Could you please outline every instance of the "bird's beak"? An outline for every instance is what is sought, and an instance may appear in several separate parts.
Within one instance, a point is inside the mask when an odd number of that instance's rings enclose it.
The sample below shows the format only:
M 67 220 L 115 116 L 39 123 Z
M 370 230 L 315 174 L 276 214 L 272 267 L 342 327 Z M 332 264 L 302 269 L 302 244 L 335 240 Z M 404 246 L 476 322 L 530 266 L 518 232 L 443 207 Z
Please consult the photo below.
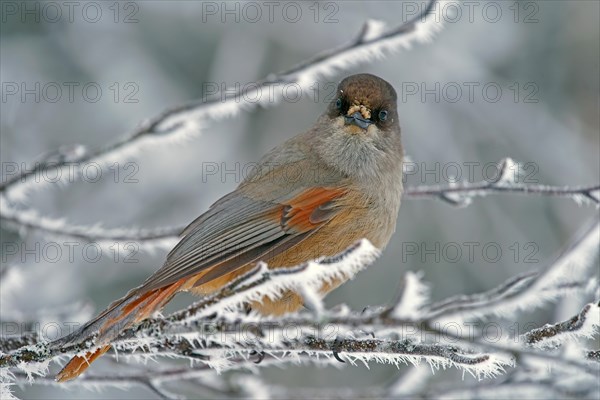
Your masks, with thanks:
M 357 111 L 350 116 L 345 116 L 345 124 L 348 125 L 355 125 L 365 130 L 367 129 L 369 125 L 373 123 L 370 119 L 365 119 L 360 112 Z

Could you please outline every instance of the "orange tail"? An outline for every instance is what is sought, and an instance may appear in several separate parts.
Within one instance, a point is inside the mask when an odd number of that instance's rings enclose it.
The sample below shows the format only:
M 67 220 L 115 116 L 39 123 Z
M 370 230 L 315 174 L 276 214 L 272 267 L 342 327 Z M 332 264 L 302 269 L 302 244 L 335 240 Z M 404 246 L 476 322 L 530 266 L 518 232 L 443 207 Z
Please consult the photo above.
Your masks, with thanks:
M 77 377 L 87 369 L 91 363 L 110 349 L 111 345 L 107 345 L 98 349 L 92 353 L 87 353 L 86 356 L 76 356 L 72 358 L 69 362 L 59 373 L 56 377 L 56 382 L 65 382 L 73 379 Z
M 86 324 L 77 332 L 65 339 L 58 339 L 65 343 L 75 343 L 88 339 L 91 335 L 98 334 L 96 344 L 102 346 L 92 352 L 88 352 L 85 356 L 74 356 L 56 376 L 56 381 L 63 382 L 76 378 L 88 368 L 92 362 L 105 353 L 111 348 L 110 342 L 118 336 L 120 332 L 149 317 L 156 311 L 162 308 L 175 294 L 186 280 L 182 280 L 171 285 L 140 294 L 140 289 L 133 290 L 123 298 L 111 304 L 108 308 Z

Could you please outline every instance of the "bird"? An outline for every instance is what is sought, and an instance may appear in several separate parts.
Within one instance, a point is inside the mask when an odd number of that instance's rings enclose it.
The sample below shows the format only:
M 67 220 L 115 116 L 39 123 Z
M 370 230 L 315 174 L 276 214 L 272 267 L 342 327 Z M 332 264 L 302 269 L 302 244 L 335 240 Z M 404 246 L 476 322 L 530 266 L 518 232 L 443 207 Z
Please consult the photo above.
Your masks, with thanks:
M 111 342 L 124 330 L 150 317 L 160 310 L 180 291 L 202 296 L 210 295 L 253 268 L 259 262 L 265 262 L 272 269 L 299 265 L 308 261 L 339 254 L 361 239 L 367 239 L 380 251 L 386 246 L 395 230 L 403 190 L 402 179 L 403 150 L 398 116 L 396 91 L 390 83 L 375 75 L 362 73 L 346 77 L 338 85 L 334 97 L 310 129 L 291 138 L 266 153 L 235 190 L 218 200 L 182 231 L 180 241 L 169 253 L 161 268 L 78 330 L 62 339 L 64 343 L 77 343 L 94 335 L 95 351 L 73 357 L 55 377 L 58 382 L 74 379 L 86 370 L 91 363 L 111 348 Z M 266 297 L 247 305 L 249 309 L 263 315 L 278 316 L 302 309 L 304 301 L 301 294 L 288 289 L 277 298 Z M 318 291 L 323 297 L 344 282 L 340 280 L 324 282 Z

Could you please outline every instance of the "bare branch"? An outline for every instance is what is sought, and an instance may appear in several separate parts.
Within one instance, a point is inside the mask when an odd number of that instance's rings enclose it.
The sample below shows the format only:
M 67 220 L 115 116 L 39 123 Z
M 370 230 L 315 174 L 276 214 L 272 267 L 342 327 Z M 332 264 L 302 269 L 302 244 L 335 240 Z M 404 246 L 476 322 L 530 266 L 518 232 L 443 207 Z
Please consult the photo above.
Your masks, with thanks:
M 408 198 L 426 198 L 442 200 L 454 206 L 465 206 L 470 204 L 469 200 L 475 197 L 484 197 L 491 194 L 519 194 L 548 196 L 565 197 L 578 199 L 577 195 L 589 200 L 593 204 L 600 205 L 600 185 L 572 187 L 567 186 L 561 187 L 557 186 L 522 184 L 515 184 L 507 185 L 488 182 L 481 182 L 476 184 L 464 183 L 453 185 L 444 185 L 422 186 L 410 187 L 405 190 L 404 196 Z
M 551 325 L 549 324 L 543 327 L 532 330 L 528 332 L 524 335 L 524 340 L 527 345 L 538 347 L 557 347 L 565 340 L 580 337 L 592 338 L 597 333 L 597 329 L 600 325 L 600 303 L 595 304 L 591 303 L 585 306 L 579 314 L 565 321 Z
M 330 76 L 359 64 L 373 62 L 390 52 L 409 47 L 416 42 L 427 42 L 442 25 L 429 13 L 440 0 L 430 0 L 429 4 L 418 15 L 397 27 L 385 30 L 380 21 L 367 21 L 355 40 L 339 48 L 327 51 L 279 74 L 273 74 L 253 85 L 247 85 L 224 99 L 218 95 L 210 100 L 195 101 L 169 109 L 143 123 L 123 138 L 104 148 L 91 152 L 81 145 L 65 146 L 42 157 L 33 168 L 0 183 L 0 219 L 21 228 L 34 229 L 49 235 L 65 236 L 90 242 L 130 240 L 153 246 L 169 246 L 164 243 L 172 244 L 184 227 L 164 228 L 144 230 L 107 229 L 99 227 L 78 226 L 66 223 L 61 219 L 40 216 L 35 210 L 18 209 L 10 203 L 25 199 L 29 190 L 44 188 L 44 183 L 30 178 L 44 171 L 59 170 L 67 166 L 71 169 L 69 174 L 57 173 L 62 178 L 69 176 L 68 180 L 62 179 L 56 182 L 65 185 L 80 177 L 83 165 L 93 162 L 102 168 L 108 168 L 115 160 L 120 161 L 136 156 L 145 145 L 154 145 L 186 137 L 195 136 L 201 133 L 200 121 L 218 120 L 233 115 L 239 111 L 274 104 L 273 99 L 260 96 L 258 101 L 248 101 L 247 98 L 256 99 L 250 93 L 293 83 L 305 88 L 310 86 L 314 80 L 321 76 Z M 284 95 L 276 93 L 279 100 Z
M 215 294 L 207 297 L 183 311 L 175 313 L 168 318 L 156 320 L 148 320 L 136 328 L 125 331 L 119 337 L 122 342 L 136 337 L 141 333 L 148 337 L 162 337 L 171 328 L 177 329 L 192 326 L 196 322 L 205 323 L 210 315 L 216 313 L 228 313 L 229 315 L 244 304 L 254 301 L 259 301 L 265 296 L 276 298 L 284 291 L 289 289 L 296 290 L 302 286 L 319 288 L 322 283 L 338 279 L 345 282 L 376 259 L 380 252 L 367 240 L 361 240 L 345 251 L 335 256 L 289 268 L 279 268 L 271 271 L 264 263 L 260 263 L 251 271 L 223 288 Z M 12 353 L 0 355 L 0 368 L 15 366 L 22 362 L 42 362 L 61 354 L 72 354 L 92 349 L 94 345 L 93 341 L 97 332 L 96 327 L 92 326 L 76 334 L 74 339 L 70 336 L 49 343 L 44 341 L 30 343 L 36 338 L 19 338 L 9 337 L 1 348 L 9 349 L 14 348 L 14 343 L 28 342 L 26 347 L 21 347 Z M 0 341 L 5 341 L 2 337 Z
M 592 396 L 600 392 L 598 383 L 564 387 L 556 378 L 563 374 L 571 383 L 578 374 L 588 380 L 596 378 L 600 351 L 577 348 L 582 357 L 575 359 L 554 349 L 564 340 L 595 335 L 599 324 L 598 304 L 589 304 L 576 316 L 566 321 L 532 330 L 513 342 L 490 342 L 478 332 L 470 337 L 445 331 L 433 323 L 445 320 L 459 323 L 471 318 L 483 318 L 493 315 L 514 315 L 519 311 L 532 309 L 568 293 L 586 294 L 597 281 L 590 267 L 597 255 L 600 225 L 597 221 L 566 251 L 546 269 L 522 274 L 485 293 L 453 297 L 430 305 L 427 287 L 417 274 L 407 273 L 404 290 L 392 305 L 357 313 L 344 308 L 326 310 L 318 295 L 319 284 L 332 279 L 350 279 L 378 256 L 378 251 L 364 240 L 337 256 L 289 268 L 273 270 L 262 264 L 214 294 L 179 312 L 146 321 L 121 333 L 113 343 L 112 357 L 136 361 L 161 357 L 188 360 L 192 365 L 184 368 L 146 368 L 133 374 L 85 375 L 71 384 L 86 387 L 97 385 L 127 388 L 132 385 L 141 385 L 162 398 L 178 398 L 162 384 L 188 380 L 203 390 L 227 396 L 250 396 L 252 391 L 274 397 L 302 398 L 337 393 L 341 398 L 382 397 L 417 394 L 424 399 L 444 396 L 477 397 L 487 393 L 512 395 L 521 390 L 539 390 L 541 381 L 548 380 L 549 391 L 557 396 L 581 395 Z M 373 61 L 386 53 L 430 38 L 441 26 L 427 15 L 438 2 L 431 0 L 422 14 L 395 28 L 384 30 L 380 22 L 368 21 L 356 39 L 342 47 L 328 51 L 281 73 L 249 85 L 223 100 L 217 96 L 208 101 L 197 101 L 170 109 L 147 121 L 120 140 L 102 149 L 90 152 L 82 146 L 65 147 L 46 155 L 30 170 L 0 183 L 0 220 L 21 229 L 31 229 L 50 236 L 63 236 L 91 242 L 136 241 L 151 247 L 173 245 L 183 227 L 146 230 L 78 226 L 59 219 L 42 216 L 35 210 L 16 206 L 33 188 L 44 187 L 32 178 L 35 174 L 74 165 L 79 178 L 83 162 L 95 162 L 104 169 L 114 161 L 136 157 L 144 147 L 200 134 L 208 121 L 219 120 L 256 107 L 270 105 L 266 99 L 251 103 L 239 99 L 256 98 L 251 92 L 293 83 L 306 88 L 319 77 L 331 75 L 361 63 Z M 227 385 L 222 378 L 206 380 L 207 372 L 226 370 L 253 371 L 260 367 L 286 363 L 351 364 L 375 362 L 391 364 L 419 364 L 423 360 L 432 368 L 456 367 L 480 379 L 508 373 L 505 377 L 477 387 L 431 388 L 404 380 L 387 388 L 366 388 L 360 391 L 315 391 L 313 396 L 307 396 L 307 392 L 267 386 L 258 379 L 245 379 L 244 390 Z M 38 333 L 0 337 L 0 392 L 8 397 L 6 387 L 14 382 L 54 385 L 52 378 L 46 376 L 51 360 L 94 350 L 96 333 L 94 328 L 74 336 L 47 343 Z M 404 192 L 407 199 L 438 199 L 455 206 L 466 206 L 475 198 L 495 194 L 516 194 L 564 197 L 600 206 L 600 186 L 564 187 L 524 184 L 511 180 L 508 171 L 514 161 L 507 159 L 500 162 L 500 172 L 494 181 L 410 187 Z M 241 307 L 249 302 L 279 296 L 285 290 L 294 290 L 302 294 L 312 313 L 303 312 L 277 318 L 241 313 Z M 555 375 L 530 373 L 536 363 L 555 367 Z M 288 333 L 290 326 L 295 328 L 294 335 Z M 333 335 L 324 328 L 333 328 Z
M 594 261 L 597 257 L 600 246 L 600 222 L 594 219 L 593 223 L 584 229 L 571 246 L 567 249 L 551 264 L 541 272 L 533 271 L 512 278 L 496 288 L 481 294 L 454 297 L 432 305 L 426 319 L 433 320 L 440 318 L 455 321 L 471 317 L 482 317 L 490 314 L 507 316 L 521 310 L 536 308 L 563 295 L 569 291 L 582 291 L 592 283 L 597 285 L 597 280 L 592 277 L 596 274 L 593 269 Z
M 252 315 L 247 317 L 234 311 L 243 304 L 261 299 L 265 295 L 276 297 L 284 290 L 305 286 L 312 287 L 326 280 L 337 278 L 348 279 L 374 260 L 378 253 L 368 242 L 362 241 L 340 255 L 327 259 L 287 269 L 270 270 L 262 264 L 215 294 L 202 300 L 183 311 L 178 312 L 166 318 L 148 320 L 137 327 L 126 331 L 115 341 L 115 345 L 132 343 L 142 338 L 161 343 L 162 348 L 169 348 L 169 343 L 181 343 L 170 339 L 165 343 L 164 338 L 180 337 L 195 332 L 239 333 L 240 324 L 255 324 L 249 331 L 253 339 L 260 338 L 263 331 L 280 332 L 291 324 L 314 331 L 320 328 L 313 318 L 302 314 L 282 319 L 258 319 Z M 538 305 L 535 301 L 522 301 L 534 297 L 547 298 L 551 295 L 543 292 L 565 287 L 565 280 L 586 276 L 588 268 L 575 265 L 579 270 L 577 274 L 565 273 L 564 268 L 572 266 L 577 258 L 585 258 L 587 263 L 597 250 L 598 223 L 588 230 L 554 263 L 542 273 L 529 273 L 512 279 L 497 288 L 484 294 L 447 300 L 431 306 L 424 311 L 420 319 L 401 320 L 386 307 L 374 312 L 351 314 L 344 310 L 323 315 L 324 321 L 335 326 L 338 332 L 373 332 L 380 336 L 385 336 L 386 332 L 431 331 L 429 321 L 441 318 L 451 318 L 455 321 L 465 314 L 486 315 L 515 308 L 515 302 L 519 303 L 518 309 L 532 308 Z M 41 342 L 33 344 L 35 337 L 21 339 L 27 346 L 0 357 L 0 367 L 15 366 L 22 362 L 43 362 L 58 355 L 71 354 L 93 349 L 94 332 L 90 331 L 88 336 L 80 336 L 79 342 L 71 343 L 71 339 L 59 340 L 52 343 Z M 19 340 L 11 337 L 9 342 L 3 344 L 3 349 L 14 349 Z M 400 301 L 412 301 L 413 296 L 399 296 Z M 279 349 L 266 343 L 260 343 L 263 348 Z M 411 309 L 410 316 L 414 317 L 415 310 Z M 224 316 L 214 319 L 224 312 Z M 558 293 L 551 293 L 555 298 Z M 571 280 L 567 286 L 572 286 Z M 327 344 L 329 350 L 332 344 Z
M 8 206 L 7 200 L 0 195 L 0 219 L 18 228 L 35 230 L 52 237 L 64 237 L 92 242 L 134 241 L 147 246 L 170 248 L 178 239 L 178 235 L 186 226 L 149 229 L 130 229 L 114 228 L 110 229 L 97 226 L 79 226 L 68 223 L 63 219 L 58 219 L 39 215 L 35 209 L 19 210 Z M 600 205 L 600 185 L 580 187 L 564 187 L 541 185 L 503 185 L 486 182 L 475 184 L 465 183 L 446 186 L 425 186 L 407 187 L 403 196 L 408 199 L 438 199 L 454 206 L 465 206 L 470 204 L 470 200 L 475 197 L 483 197 L 494 194 L 516 194 L 550 196 L 573 198 L 574 200 L 588 199 L 591 203 Z
M 0 353 L 7 353 L 24 347 L 33 345 L 37 344 L 40 340 L 39 335 L 35 332 L 31 332 L 21 335 L 2 335 L 0 342 Z
M 170 248 L 175 244 L 184 227 L 169 227 L 150 229 L 142 229 L 106 228 L 99 226 L 80 226 L 68 223 L 63 219 L 54 218 L 40 215 L 37 211 L 32 209 L 22 210 L 14 209 L 7 206 L 6 199 L 0 195 L 1 204 L 0 209 L 0 219 L 8 224 L 7 229 L 12 225 L 17 229 L 35 230 L 50 237 L 60 237 L 92 243 L 105 243 L 109 245 L 117 241 L 134 241 L 149 246 Z
M 102 149 L 93 152 L 81 151 L 66 156 L 59 151 L 52 161 L 39 163 L 34 169 L 12 178 L 0 184 L 0 192 L 6 192 L 20 186 L 17 198 L 23 198 L 29 189 L 40 184 L 26 178 L 41 171 L 59 169 L 70 163 L 75 166 L 76 174 L 80 176 L 82 163 L 95 162 L 105 169 L 116 156 L 121 161 L 138 153 L 143 144 L 156 144 L 183 137 L 198 135 L 202 131 L 198 121 L 216 120 L 233 115 L 237 112 L 271 104 L 273 100 L 259 96 L 259 100 L 251 102 L 245 99 L 256 99 L 251 93 L 293 83 L 303 88 L 310 86 L 318 76 L 332 76 L 340 71 L 382 58 L 386 54 L 402 48 L 408 48 L 412 43 L 429 41 L 435 32 L 441 29 L 441 23 L 431 16 L 430 11 L 439 0 L 430 0 L 428 6 L 412 19 L 394 28 L 383 30 L 381 22 L 367 21 L 356 38 L 349 43 L 336 49 L 327 51 L 281 73 L 272 75 L 252 85 L 246 85 L 224 100 L 219 95 L 208 101 L 195 101 L 172 108 L 147 121 L 120 140 Z M 279 93 L 278 98 L 283 98 Z

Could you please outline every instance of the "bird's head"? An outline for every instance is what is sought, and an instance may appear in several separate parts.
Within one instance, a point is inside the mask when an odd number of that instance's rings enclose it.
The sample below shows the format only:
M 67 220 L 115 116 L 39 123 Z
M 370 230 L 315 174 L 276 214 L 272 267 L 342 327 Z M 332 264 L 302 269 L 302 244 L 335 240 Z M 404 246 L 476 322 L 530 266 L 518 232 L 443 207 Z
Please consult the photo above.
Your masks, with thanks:
M 370 74 L 357 74 L 345 78 L 338 86 L 335 97 L 317 123 L 315 133 L 319 140 L 318 150 L 322 159 L 330 165 L 348 175 L 369 179 L 386 175 L 399 175 L 403 156 L 397 108 L 397 96 L 393 87 L 383 79 Z
M 349 135 L 367 135 L 372 136 L 400 131 L 397 112 L 397 96 L 393 87 L 386 81 L 376 76 L 369 74 L 357 74 L 345 78 L 338 86 L 335 97 L 329 105 L 327 115 L 332 119 L 332 123 Z

